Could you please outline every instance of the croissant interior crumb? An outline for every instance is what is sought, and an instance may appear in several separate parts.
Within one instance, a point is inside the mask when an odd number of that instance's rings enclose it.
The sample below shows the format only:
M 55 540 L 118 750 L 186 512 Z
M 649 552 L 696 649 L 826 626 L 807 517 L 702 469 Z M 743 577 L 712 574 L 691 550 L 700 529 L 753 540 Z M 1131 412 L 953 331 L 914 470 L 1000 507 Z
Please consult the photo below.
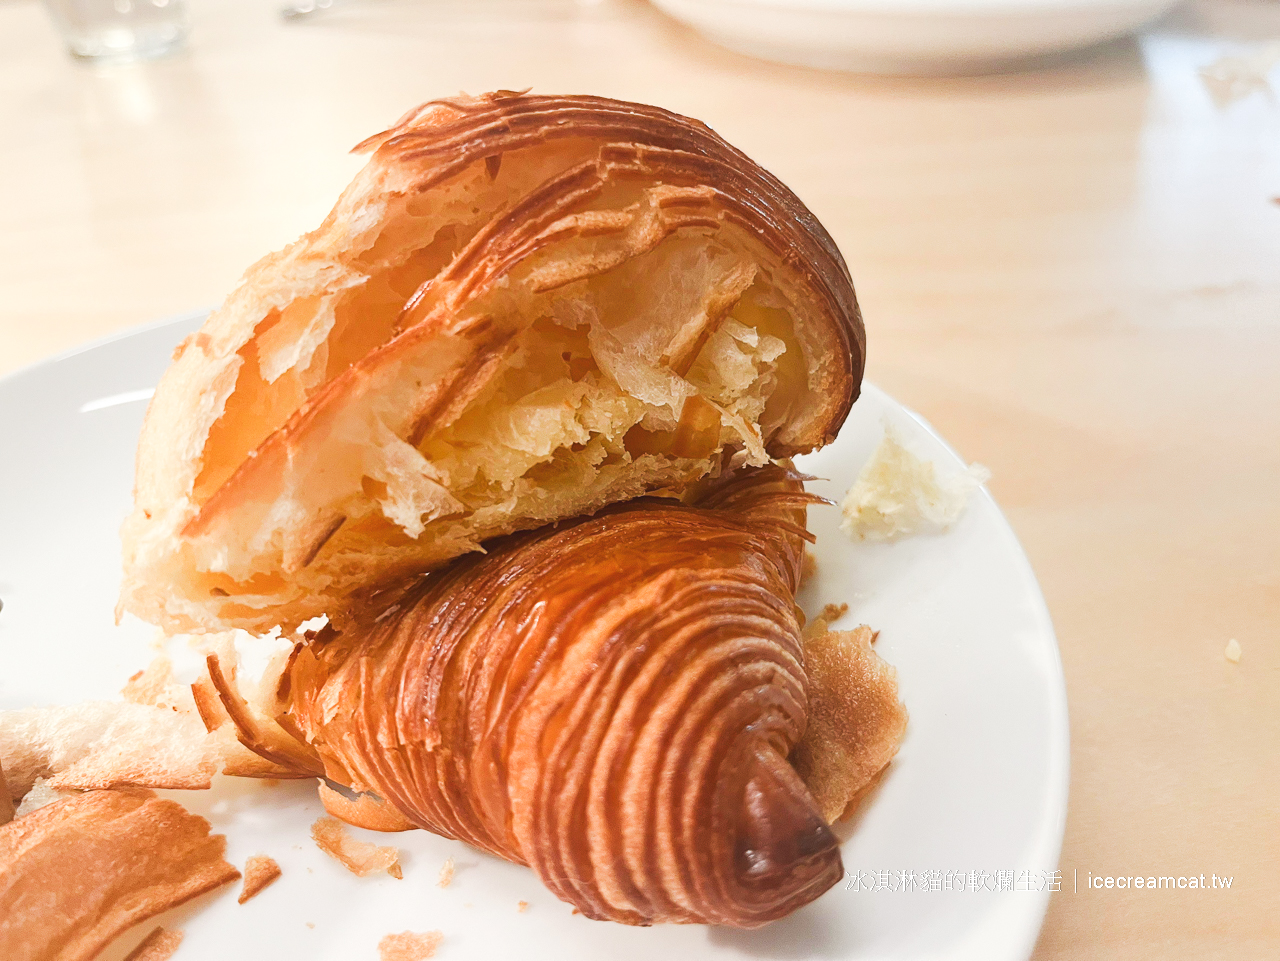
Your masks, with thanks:
M 416 440 L 411 453 L 394 431 L 376 432 L 369 445 L 351 447 L 350 455 L 364 460 L 360 493 L 336 506 L 345 520 L 320 546 L 372 549 L 376 543 L 417 538 L 438 517 L 436 537 L 459 516 L 484 515 L 486 509 L 529 514 L 557 487 L 605 487 L 618 469 L 646 458 L 655 470 L 701 460 L 726 447 L 747 450 L 749 464 L 766 463 L 764 439 L 792 402 L 776 372 L 785 363 L 802 364 L 787 312 L 770 304 L 770 289 L 755 279 L 755 266 L 726 249 L 700 238 L 673 240 L 611 272 L 570 286 L 523 333 L 499 372 L 454 420 Z M 212 429 L 195 492 L 196 501 L 206 501 L 262 439 L 334 373 L 333 356 L 341 358 L 337 373 L 392 327 L 412 283 L 429 268 L 410 257 L 410 263 L 332 298 L 298 301 L 263 322 L 266 332 L 244 347 L 246 360 L 224 413 Z M 363 325 L 349 323 L 326 352 L 325 370 L 288 368 L 276 352 L 265 371 L 260 342 L 282 328 L 310 330 L 325 326 L 326 311 L 340 318 L 362 310 Z M 400 299 L 371 297 L 369 286 L 395 288 Z M 294 343 L 288 359 L 299 365 L 309 356 Z M 259 587 L 271 587 L 270 571 L 257 571 Z M 414 480 L 427 464 L 428 490 Z M 393 222 L 388 230 L 400 236 L 409 233 Z M 278 383 L 266 382 L 279 369 Z
M 514 496 L 519 500 L 533 499 L 541 488 L 588 477 L 593 469 L 628 463 L 639 457 L 699 459 L 730 444 L 748 448 L 755 463 L 766 461 L 758 425 L 769 397 L 775 361 L 786 351 L 786 342 L 728 317 L 710 334 L 682 377 L 661 360 L 662 345 L 689 328 L 705 328 L 705 304 L 669 304 L 652 320 L 682 321 L 682 330 L 656 331 L 652 339 L 623 341 L 609 326 L 581 319 L 599 314 L 588 299 L 567 298 L 556 305 L 554 316 L 540 320 L 524 335 L 518 352 L 499 377 L 454 423 L 425 439 L 421 446 L 453 496 L 472 512 Z M 712 272 L 718 265 L 704 262 L 697 267 Z M 417 525 L 402 525 L 412 534 Z
M 841 505 L 843 517 L 841 528 L 855 540 L 881 542 L 921 533 L 938 533 L 952 526 L 965 511 L 971 495 L 991 477 L 988 469 L 975 463 L 963 472 L 943 472 L 932 462 L 919 457 L 907 448 L 897 432 L 886 423 L 884 437 L 860 472 L 855 483 L 848 491 Z

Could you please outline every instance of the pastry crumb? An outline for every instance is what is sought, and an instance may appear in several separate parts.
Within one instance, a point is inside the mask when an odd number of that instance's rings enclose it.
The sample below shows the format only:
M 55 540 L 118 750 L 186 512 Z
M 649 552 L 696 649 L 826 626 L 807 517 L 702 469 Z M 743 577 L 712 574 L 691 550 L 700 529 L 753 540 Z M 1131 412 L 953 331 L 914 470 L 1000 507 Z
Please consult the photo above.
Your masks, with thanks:
M 820 616 L 829 623 L 838 619 L 848 612 L 849 607 L 848 603 L 843 603 L 837 604 L 829 603 L 824 606 Z
M 179 930 L 170 930 L 163 927 L 156 927 L 126 957 L 124 961 L 168 961 L 176 951 L 183 939 L 183 932 Z
M 343 864 L 348 870 L 360 877 L 383 871 L 398 879 L 403 877 L 397 848 L 387 846 L 378 846 L 358 840 L 350 836 L 342 823 L 332 817 L 323 817 L 314 822 L 311 835 L 317 846 Z
M 884 542 L 919 533 L 940 533 L 955 523 L 965 511 L 971 494 L 990 478 L 990 471 L 978 464 L 971 465 L 963 472 L 941 473 L 935 464 L 916 456 L 904 446 L 895 430 L 886 423 L 884 438 L 862 470 L 841 504 L 843 519 L 840 527 L 855 540 Z
M 529 903 L 522 900 L 517 903 L 517 909 L 518 913 L 525 913 L 529 907 Z
M 445 861 L 440 870 L 437 884 L 441 888 L 448 888 L 452 882 L 455 871 L 455 861 L 450 857 Z
M 1225 648 L 1224 655 L 1227 660 L 1233 663 L 1237 663 L 1241 660 L 1242 652 L 1241 646 L 1237 640 L 1233 638 L 1228 641 Z
M 382 938 L 378 946 L 380 961 L 425 961 L 435 956 L 437 950 L 443 939 L 442 932 L 436 930 L 422 933 L 406 931 L 396 934 L 389 934 Z
M 830 623 L 840 618 L 847 613 L 850 606 L 846 603 L 837 604 L 827 603 L 814 619 L 805 625 L 804 632 L 805 639 L 818 636 L 828 631 Z
M 247 859 L 244 871 L 244 879 L 242 891 L 238 899 L 238 903 L 243 904 L 255 896 L 281 876 L 281 870 L 277 862 L 268 856 L 262 855 L 254 855 Z

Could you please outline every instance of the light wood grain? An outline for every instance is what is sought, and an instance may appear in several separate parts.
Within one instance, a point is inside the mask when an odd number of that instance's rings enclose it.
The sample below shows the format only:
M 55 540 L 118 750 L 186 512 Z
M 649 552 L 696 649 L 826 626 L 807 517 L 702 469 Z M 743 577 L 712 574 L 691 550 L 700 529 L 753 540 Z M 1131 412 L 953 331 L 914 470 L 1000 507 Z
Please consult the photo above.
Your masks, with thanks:
M 1037 958 L 1274 958 L 1280 938 L 1280 622 L 1280 204 L 1280 106 L 1260 93 L 1222 110 L 1209 99 L 1196 71 L 1237 45 L 1280 35 L 1280 6 L 1268 3 L 1195 5 L 1137 39 L 1017 74 L 956 80 L 882 80 L 775 67 L 716 49 L 637 2 L 441 1 L 431 4 L 351 4 L 311 23 L 284 26 L 270 2 L 193 0 L 195 35 L 184 56 L 132 67 L 96 70 L 71 63 L 35 2 L 0 2 L 0 374 L 126 327 L 220 301 L 249 263 L 315 225 L 360 163 L 345 150 L 423 98 L 503 87 L 593 93 L 657 103 L 703 119 L 791 184 L 828 226 L 849 259 L 868 324 L 869 377 L 930 419 L 967 457 L 993 467 L 992 487 L 1030 553 L 1058 627 L 1074 725 L 1071 805 L 1062 862 L 1069 888 L 1052 901 Z M 1070 892 L 1071 874 L 1216 873 L 1235 877 L 1230 892 Z M 1244 647 L 1239 665 L 1222 657 L 1230 637 Z

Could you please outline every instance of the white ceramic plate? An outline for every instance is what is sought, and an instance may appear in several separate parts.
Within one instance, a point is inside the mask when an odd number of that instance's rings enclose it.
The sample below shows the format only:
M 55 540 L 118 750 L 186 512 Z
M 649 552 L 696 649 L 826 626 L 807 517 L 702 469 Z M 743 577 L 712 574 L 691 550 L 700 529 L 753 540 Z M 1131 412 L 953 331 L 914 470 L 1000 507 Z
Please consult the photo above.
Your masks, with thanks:
M 932 74 L 971 73 L 1003 68 L 1018 61 L 1078 48 L 1123 36 L 1172 7 L 1178 0 L 653 0 L 655 5 L 723 46 L 762 58 L 802 66 L 888 74 Z
M 836 508 L 812 510 L 820 572 L 802 599 L 811 612 L 829 600 L 851 602 L 847 625 L 866 622 L 881 630 L 878 651 L 897 667 L 911 723 L 900 754 L 843 847 L 848 880 L 789 918 L 754 933 L 682 925 L 640 929 L 586 920 L 546 892 L 530 872 L 423 832 L 367 837 L 402 847 L 405 879 L 353 877 L 309 841 L 309 824 L 323 813 L 310 782 L 271 787 L 223 777 L 209 792 L 171 792 L 228 836 L 229 858 L 239 865 L 252 853 L 269 853 L 284 867 L 282 880 L 242 907 L 233 888 L 207 896 L 163 919 L 186 932 L 179 959 L 373 961 L 378 940 L 390 932 L 442 930 L 441 959 L 732 959 L 1026 959 L 1043 916 L 1062 838 L 1068 782 L 1068 727 L 1063 676 L 1050 620 L 1029 564 L 997 506 L 983 490 L 953 531 L 885 546 L 855 546 L 838 529 Z M 133 619 L 112 624 L 119 574 L 117 528 L 130 506 L 134 446 L 149 394 L 179 340 L 201 319 L 195 316 L 147 328 L 47 362 L 0 382 L 0 709 L 115 697 L 126 677 L 150 661 L 153 629 Z M 832 499 L 841 496 L 891 420 L 916 450 L 951 468 L 962 463 L 925 423 L 874 387 L 867 386 L 836 443 L 801 466 L 830 480 L 813 486 Z M 146 924 L 103 955 L 116 961 L 151 927 Z M 448 856 L 457 862 L 456 878 L 446 890 L 437 887 L 438 870 Z M 904 891 L 902 871 L 925 883 Z M 943 890 L 929 891 L 931 871 Z

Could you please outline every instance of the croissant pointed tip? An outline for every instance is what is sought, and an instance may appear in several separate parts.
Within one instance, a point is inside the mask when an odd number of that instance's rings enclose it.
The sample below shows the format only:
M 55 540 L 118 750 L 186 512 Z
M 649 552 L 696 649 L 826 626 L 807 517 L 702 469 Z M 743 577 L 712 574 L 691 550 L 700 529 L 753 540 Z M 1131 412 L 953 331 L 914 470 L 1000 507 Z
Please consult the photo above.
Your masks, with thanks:
M 746 785 L 735 853 L 735 864 L 739 885 L 764 893 L 773 891 L 788 911 L 815 898 L 838 880 L 843 871 L 838 840 L 817 809 L 816 804 L 790 764 L 775 751 L 767 750 L 756 755 Z

